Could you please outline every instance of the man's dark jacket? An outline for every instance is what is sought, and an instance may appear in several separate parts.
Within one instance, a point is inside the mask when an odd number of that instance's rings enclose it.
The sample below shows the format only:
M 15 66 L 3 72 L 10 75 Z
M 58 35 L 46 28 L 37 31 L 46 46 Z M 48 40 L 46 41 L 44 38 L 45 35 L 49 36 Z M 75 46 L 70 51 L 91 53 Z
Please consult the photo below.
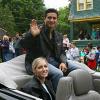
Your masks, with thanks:
M 26 65 L 24 66 L 30 66 L 28 65 L 32 64 L 33 60 L 38 57 L 46 57 L 48 61 L 49 56 L 53 56 L 54 59 L 60 64 L 61 62 L 66 63 L 66 55 L 65 57 L 63 49 L 62 45 L 63 46 L 62 44 L 63 38 L 61 34 L 54 30 L 52 34 L 53 34 L 52 38 L 53 37 L 52 43 L 51 40 L 49 38 L 49 31 L 44 25 L 41 30 L 40 34 L 35 37 L 34 38 L 30 32 L 26 33 L 20 41 L 21 46 L 27 49 L 27 55 L 26 53 L 25 63 Z M 26 69 L 27 71 L 27 68 Z
M 22 91 L 24 92 L 32 95 L 42 99 L 45 100 L 51 100 L 49 95 L 45 89 L 43 87 L 39 80 L 35 77 L 34 76 L 32 80 L 31 80 L 22 87 L 21 90 Z M 47 80 L 46 79 L 45 84 L 48 90 L 52 97 L 52 100 L 55 100 L 55 93 L 52 86 L 51 81 Z

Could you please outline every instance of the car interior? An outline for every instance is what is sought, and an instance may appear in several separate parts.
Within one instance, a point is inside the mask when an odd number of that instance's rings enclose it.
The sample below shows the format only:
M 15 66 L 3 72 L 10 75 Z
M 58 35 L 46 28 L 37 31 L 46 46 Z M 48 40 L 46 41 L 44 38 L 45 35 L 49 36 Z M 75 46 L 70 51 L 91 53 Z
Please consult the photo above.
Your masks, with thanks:
M 69 73 L 67 77 L 65 77 L 61 78 L 58 84 L 56 95 L 56 100 L 100 100 L 100 72 L 97 72 L 87 67 L 78 66 L 79 69 L 77 69 Z M 28 75 L 26 72 L 24 62 L 25 58 L 25 54 L 24 54 L 6 62 L 0 63 L 0 98 L 3 98 L 1 100 L 42 100 L 42 99 L 35 97 L 26 93 L 20 91 L 20 88 L 28 81 L 33 77 L 32 75 Z

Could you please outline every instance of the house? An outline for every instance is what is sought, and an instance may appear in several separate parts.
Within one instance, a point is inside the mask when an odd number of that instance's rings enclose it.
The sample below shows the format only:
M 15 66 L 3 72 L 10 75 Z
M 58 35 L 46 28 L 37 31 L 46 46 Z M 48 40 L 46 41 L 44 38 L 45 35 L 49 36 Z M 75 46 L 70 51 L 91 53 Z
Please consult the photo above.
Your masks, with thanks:
M 70 26 L 70 36 L 71 40 L 76 40 L 80 37 L 78 37 L 81 29 L 82 30 L 87 34 L 90 34 L 91 37 L 92 33 L 91 35 L 92 31 L 92 29 L 99 30 L 100 28 L 100 0 L 69 0 L 71 1 L 70 8 L 70 12 L 69 16 L 70 24 L 71 28 Z M 98 42 L 96 42 L 97 41 L 95 40 L 88 40 L 91 42 L 95 41 L 95 42 L 95 43 L 99 43 L 100 43 L 100 39 L 99 38 Z

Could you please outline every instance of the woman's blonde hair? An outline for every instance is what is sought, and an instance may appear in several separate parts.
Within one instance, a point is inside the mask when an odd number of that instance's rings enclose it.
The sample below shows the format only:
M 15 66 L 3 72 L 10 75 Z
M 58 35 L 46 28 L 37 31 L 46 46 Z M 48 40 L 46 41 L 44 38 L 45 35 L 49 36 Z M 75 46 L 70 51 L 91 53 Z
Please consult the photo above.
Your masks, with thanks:
M 3 38 L 3 40 L 9 40 L 9 37 L 6 35 L 4 35 Z
M 42 57 L 39 57 L 35 59 L 32 63 L 32 70 L 34 71 L 40 62 L 44 60 L 48 65 L 47 59 L 46 61 L 46 58 Z

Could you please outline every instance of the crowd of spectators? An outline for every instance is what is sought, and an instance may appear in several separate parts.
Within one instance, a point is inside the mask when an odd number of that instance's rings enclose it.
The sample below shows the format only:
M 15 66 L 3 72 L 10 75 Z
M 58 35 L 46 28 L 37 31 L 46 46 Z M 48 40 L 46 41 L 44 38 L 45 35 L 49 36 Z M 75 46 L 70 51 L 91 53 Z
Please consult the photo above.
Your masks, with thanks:
M 100 68 L 100 46 L 99 45 L 96 47 L 94 47 L 92 43 L 89 43 L 85 46 L 87 47 L 81 48 L 79 48 L 77 47 L 75 42 L 70 42 L 72 43 L 68 43 L 70 44 L 68 48 L 66 45 L 66 51 L 65 49 L 67 60 L 74 61 L 81 63 L 83 63 L 89 67 L 91 69 L 95 70 L 99 68 Z
M 12 59 L 13 58 L 18 56 L 22 54 L 23 54 L 23 50 L 20 46 L 19 42 L 21 38 L 20 34 L 17 32 L 15 36 L 11 37 L 7 35 L 4 35 L 0 41 L 0 57 L 3 63 L 4 62 L 5 62 Z
M 87 44 L 87 46 L 81 49 L 78 48 L 74 42 L 70 43 L 68 38 L 67 35 L 64 35 L 63 38 L 63 46 L 66 53 L 67 59 L 72 60 L 74 60 L 85 64 L 92 69 L 95 69 L 100 67 L 100 46 L 94 47 L 93 46 L 90 42 L 90 44 Z M 3 63 L 4 62 L 10 60 L 13 58 L 18 56 L 24 53 L 26 53 L 26 49 L 21 48 L 19 44 L 19 42 L 21 38 L 20 33 L 19 35 L 18 31 L 14 37 L 10 37 L 6 35 L 3 36 L 2 40 L 0 40 L 0 57 Z
M 78 40 L 91 40 L 100 39 L 100 29 L 98 28 L 92 28 L 92 29 L 91 33 L 88 33 L 87 30 L 84 30 L 82 29 L 79 31 Z

